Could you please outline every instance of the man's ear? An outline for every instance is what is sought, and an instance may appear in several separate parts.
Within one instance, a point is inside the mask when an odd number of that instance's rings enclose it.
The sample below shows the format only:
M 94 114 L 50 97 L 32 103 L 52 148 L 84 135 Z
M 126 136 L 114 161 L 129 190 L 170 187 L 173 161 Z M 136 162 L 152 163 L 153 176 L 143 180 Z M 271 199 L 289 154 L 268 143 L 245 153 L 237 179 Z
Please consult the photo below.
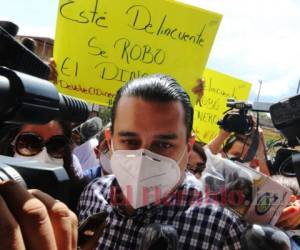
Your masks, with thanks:
M 195 135 L 193 132 L 192 134 L 188 140 L 188 153 L 192 151 L 193 146 L 195 142 Z

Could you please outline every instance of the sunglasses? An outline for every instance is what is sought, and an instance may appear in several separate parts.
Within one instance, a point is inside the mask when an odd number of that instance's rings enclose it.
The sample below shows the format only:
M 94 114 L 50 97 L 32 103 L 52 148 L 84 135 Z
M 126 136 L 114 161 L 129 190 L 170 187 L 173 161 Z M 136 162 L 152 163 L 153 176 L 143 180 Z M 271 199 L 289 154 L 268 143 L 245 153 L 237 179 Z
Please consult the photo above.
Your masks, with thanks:
M 51 157 L 60 159 L 64 157 L 64 153 L 66 148 L 69 144 L 69 140 L 66 136 L 62 135 L 56 135 L 51 137 L 46 141 L 44 141 L 42 137 L 37 134 L 33 133 L 28 133 L 24 132 L 26 133 L 19 134 L 15 139 L 12 144 L 14 146 L 15 152 L 23 156 L 33 156 L 38 154 L 39 153 L 46 147 L 48 153 Z
M 196 166 L 192 166 L 188 164 L 187 168 L 190 172 L 194 174 L 198 173 L 201 174 L 205 168 L 205 163 L 197 163 Z

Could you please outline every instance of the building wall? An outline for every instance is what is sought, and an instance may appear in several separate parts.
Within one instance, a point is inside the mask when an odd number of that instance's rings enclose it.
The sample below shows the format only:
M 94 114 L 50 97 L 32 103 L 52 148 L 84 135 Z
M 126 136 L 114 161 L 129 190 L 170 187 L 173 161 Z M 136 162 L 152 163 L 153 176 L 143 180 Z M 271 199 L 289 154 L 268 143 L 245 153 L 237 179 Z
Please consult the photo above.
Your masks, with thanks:
M 54 40 L 50 38 L 42 37 L 24 36 L 17 36 L 17 38 L 20 42 L 23 38 L 27 37 L 33 39 L 36 43 L 36 47 L 35 52 L 42 60 L 47 61 L 51 57 L 53 57 L 53 50 Z

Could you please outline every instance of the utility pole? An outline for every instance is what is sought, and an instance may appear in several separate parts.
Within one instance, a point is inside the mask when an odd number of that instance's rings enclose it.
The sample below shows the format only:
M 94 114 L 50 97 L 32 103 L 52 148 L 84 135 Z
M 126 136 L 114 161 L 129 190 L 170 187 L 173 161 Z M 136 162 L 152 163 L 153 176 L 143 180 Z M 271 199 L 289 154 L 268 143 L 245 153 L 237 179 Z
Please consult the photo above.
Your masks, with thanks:
M 262 85 L 262 80 L 259 80 L 259 85 L 260 83 L 259 88 L 256 100 L 258 102 L 259 101 L 260 93 Z
M 297 93 L 296 94 L 300 93 L 299 92 L 300 84 L 300 78 L 298 84 Z

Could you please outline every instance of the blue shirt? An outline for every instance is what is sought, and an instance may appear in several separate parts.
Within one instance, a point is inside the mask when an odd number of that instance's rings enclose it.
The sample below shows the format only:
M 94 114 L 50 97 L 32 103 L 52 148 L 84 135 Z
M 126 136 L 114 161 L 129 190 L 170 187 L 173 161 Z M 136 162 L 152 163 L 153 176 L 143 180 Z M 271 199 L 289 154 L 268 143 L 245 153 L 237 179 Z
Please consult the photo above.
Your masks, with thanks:
M 97 166 L 97 167 L 90 168 L 86 170 L 83 171 L 83 173 L 84 177 L 89 178 L 87 179 L 92 180 L 96 178 L 101 177 L 102 174 L 101 173 L 102 167 L 101 166 Z

